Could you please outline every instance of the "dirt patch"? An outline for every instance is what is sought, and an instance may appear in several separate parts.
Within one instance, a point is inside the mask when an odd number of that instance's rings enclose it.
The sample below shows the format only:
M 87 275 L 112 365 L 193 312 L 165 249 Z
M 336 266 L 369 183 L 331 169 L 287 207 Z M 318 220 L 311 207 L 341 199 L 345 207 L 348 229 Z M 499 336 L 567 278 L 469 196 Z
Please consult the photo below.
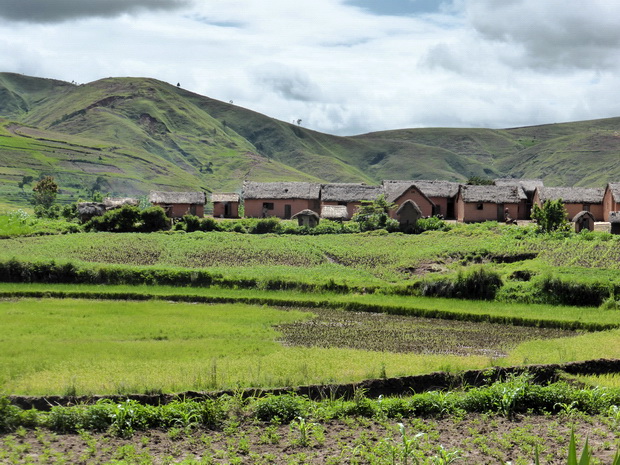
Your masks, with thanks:
M 299 423 L 280 425 L 240 419 L 231 420 L 218 430 L 172 428 L 166 431 L 152 430 L 124 439 L 105 434 L 57 434 L 44 430 L 26 431 L 0 436 L 0 462 L 18 464 L 43 463 L 107 464 L 116 463 L 179 463 L 185 460 L 192 463 L 297 464 L 391 463 L 392 454 L 396 454 L 396 463 L 403 463 L 402 438 L 398 423 L 402 423 L 406 436 L 414 445 L 409 462 L 415 457 L 427 461 L 444 453 L 461 458 L 455 463 L 472 464 L 533 463 L 535 446 L 539 448 L 543 464 L 565 464 L 571 428 L 575 430 L 580 451 L 587 435 L 595 458 L 610 464 L 616 450 L 617 434 L 609 418 L 584 416 L 521 416 L 511 420 L 499 416 L 473 415 L 435 419 L 417 418 L 374 420 L 358 417 L 322 422 L 308 420 L 305 440 L 301 434 Z

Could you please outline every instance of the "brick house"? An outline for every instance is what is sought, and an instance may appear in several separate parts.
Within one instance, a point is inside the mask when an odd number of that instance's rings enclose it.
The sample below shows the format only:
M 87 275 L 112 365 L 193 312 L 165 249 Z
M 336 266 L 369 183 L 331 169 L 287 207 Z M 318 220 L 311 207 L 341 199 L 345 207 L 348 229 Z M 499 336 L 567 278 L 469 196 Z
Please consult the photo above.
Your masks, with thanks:
M 415 203 L 424 217 L 428 217 L 432 216 L 436 210 L 436 206 L 417 186 L 414 181 L 383 181 L 383 189 L 386 200 L 391 203 L 395 203 L 399 207 L 409 200 Z M 389 215 L 396 220 L 396 210 L 392 210 Z
M 213 217 L 220 218 L 239 218 L 239 214 L 240 198 L 239 194 L 233 193 L 214 193 L 211 195 L 211 199 L 213 206 Z
M 149 202 L 154 206 L 159 206 L 163 208 L 169 218 L 180 218 L 186 215 L 194 215 L 200 217 L 204 217 L 204 208 L 206 201 L 206 196 L 204 192 L 173 192 L 151 191 L 149 195 Z
M 320 210 L 320 191 L 321 185 L 317 183 L 299 182 L 270 182 L 266 183 L 246 181 L 243 186 L 244 213 L 246 217 L 260 218 L 271 217 L 277 217 L 283 219 L 289 219 L 298 212 L 308 209 L 316 212 Z
M 370 186 L 365 184 L 345 183 L 336 183 L 332 184 L 325 184 L 321 186 L 321 210 L 328 206 L 345 206 L 347 210 L 347 215 L 346 219 L 350 219 L 357 211 L 363 201 L 374 201 L 383 192 L 381 186 Z
M 576 215 L 582 211 L 586 211 L 591 212 L 596 221 L 603 221 L 604 216 L 603 211 L 603 200 L 604 190 L 600 188 L 562 187 L 542 187 L 536 189 L 534 196 L 534 203 L 540 207 L 548 200 L 556 200 L 561 199 L 566 209 L 569 221 L 571 221 Z
M 521 210 L 524 208 L 526 196 L 521 187 L 515 186 L 473 185 L 462 185 L 459 190 L 456 201 L 456 217 L 459 222 L 505 221 L 507 213 L 511 219 L 522 218 L 524 214 Z
M 610 213 L 620 211 L 620 184 L 616 183 L 608 183 L 605 189 L 603 199 L 603 221 L 608 222 L 610 221 Z

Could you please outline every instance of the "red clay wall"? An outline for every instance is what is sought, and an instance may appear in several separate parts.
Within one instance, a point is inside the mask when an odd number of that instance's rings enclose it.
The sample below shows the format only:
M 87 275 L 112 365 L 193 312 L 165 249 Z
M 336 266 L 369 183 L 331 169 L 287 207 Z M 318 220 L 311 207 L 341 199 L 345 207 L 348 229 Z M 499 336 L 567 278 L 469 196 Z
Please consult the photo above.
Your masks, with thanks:
M 194 215 L 200 217 L 204 217 L 204 205 L 177 204 L 172 204 L 168 210 L 166 204 L 153 204 L 153 205 L 162 207 L 167 212 L 167 216 L 171 218 L 180 218 L 184 216 L 189 214 Z
M 411 200 L 417 204 L 421 211 L 423 217 L 428 217 L 432 216 L 433 212 L 433 203 L 426 197 L 416 188 L 412 187 L 413 188 L 408 189 L 405 193 L 396 199 L 395 202 L 399 207 L 408 200 Z M 396 213 L 397 209 L 391 210 L 390 216 L 396 220 Z
M 309 209 L 319 213 L 320 211 L 320 205 L 318 200 L 292 199 L 283 200 L 281 199 L 246 199 L 244 203 L 245 213 L 245 217 L 257 218 L 261 218 L 265 216 L 271 217 L 285 218 L 285 205 L 291 205 L 291 216 L 305 209 Z M 274 207 L 272 210 L 268 210 L 264 216 L 263 211 L 263 203 L 273 203 Z
M 456 209 L 457 211 L 457 220 L 461 222 L 503 221 L 503 212 L 500 219 L 498 217 L 498 204 L 494 203 L 482 203 L 482 209 L 478 209 L 478 203 L 465 203 L 458 200 Z M 519 204 L 502 204 L 502 212 L 507 208 L 511 218 L 515 219 L 519 218 Z
M 609 222 L 609 213 L 612 211 L 620 211 L 620 204 L 613 201 L 613 197 L 610 190 L 606 190 L 605 195 L 603 201 L 603 221 Z
M 238 218 L 239 216 L 238 209 L 239 211 L 239 203 L 235 202 L 229 202 L 230 210 L 230 215 L 226 216 L 225 213 L 225 202 L 213 202 L 213 216 L 217 218 Z

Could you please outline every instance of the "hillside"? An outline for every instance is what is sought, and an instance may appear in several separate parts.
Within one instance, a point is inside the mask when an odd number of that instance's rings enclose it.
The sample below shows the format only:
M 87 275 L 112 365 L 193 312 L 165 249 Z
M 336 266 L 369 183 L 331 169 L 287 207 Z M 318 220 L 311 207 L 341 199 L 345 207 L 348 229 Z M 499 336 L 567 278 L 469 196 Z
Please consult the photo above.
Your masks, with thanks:
M 35 179 L 44 174 L 53 174 L 59 182 L 64 201 L 85 197 L 93 189 L 120 195 L 143 195 L 151 189 L 174 190 L 199 189 L 207 191 L 238 191 L 244 180 L 271 181 L 275 180 L 378 183 L 383 179 L 443 179 L 463 181 L 472 176 L 495 177 L 505 176 L 542 177 L 548 185 L 602 186 L 607 180 L 620 180 L 620 118 L 502 130 L 478 129 L 407 129 L 344 137 L 325 134 L 280 121 L 240 107 L 205 97 L 154 79 L 144 78 L 109 78 L 82 85 L 0 72 L 0 203 L 24 204 L 33 183 L 20 186 L 26 176 Z

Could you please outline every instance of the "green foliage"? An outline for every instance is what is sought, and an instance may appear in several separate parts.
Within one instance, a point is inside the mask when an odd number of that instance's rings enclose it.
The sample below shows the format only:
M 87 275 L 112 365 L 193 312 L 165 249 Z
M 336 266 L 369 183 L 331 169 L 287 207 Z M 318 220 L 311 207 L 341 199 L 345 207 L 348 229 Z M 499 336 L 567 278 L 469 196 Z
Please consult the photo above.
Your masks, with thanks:
M 51 208 L 55 201 L 59 190 L 57 184 L 52 176 L 45 176 L 34 185 L 31 201 L 35 208 L 35 214 L 39 217 L 54 217 L 51 211 Z
M 307 414 L 307 400 L 300 396 L 289 394 L 275 396 L 271 395 L 257 401 L 254 406 L 254 414 L 259 420 L 266 421 L 271 421 L 275 420 L 288 423 L 297 418 L 304 418 Z
M 421 218 L 417 221 L 416 226 L 416 232 L 420 233 L 427 231 L 448 231 L 453 228 L 445 221 L 437 217 L 431 217 L 429 218 Z
M 359 223 L 360 231 L 370 231 L 384 229 L 390 231 L 397 231 L 399 226 L 397 221 L 390 218 L 390 212 L 396 208 L 396 204 L 387 201 L 384 195 L 380 195 L 375 201 L 363 201 L 357 212 L 353 216 L 352 221 Z
M 420 284 L 422 295 L 427 296 L 484 300 L 493 300 L 499 289 L 503 284 L 500 275 L 496 272 L 483 267 L 477 267 L 464 272 L 459 272 L 454 279 L 447 278 L 424 281 Z
M 494 183 L 495 182 L 491 179 L 485 177 L 479 176 L 472 176 L 467 180 L 466 184 L 469 185 L 493 185 Z
M 557 199 L 555 200 L 546 200 L 541 208 L 535 204 L 532 209 L 531 218 L 537 222 L 539 230 L 544 233 L 567 231 L 569 227 L 566 210 L 562 199 Z
M 164 210 L 160 207 L 149 207 L 141 210 L 140 216 L 142 223 L 141 231 L 146 232 L 153 232 L 166 230 L 170 228 L 170 221 L 167 217 Z

